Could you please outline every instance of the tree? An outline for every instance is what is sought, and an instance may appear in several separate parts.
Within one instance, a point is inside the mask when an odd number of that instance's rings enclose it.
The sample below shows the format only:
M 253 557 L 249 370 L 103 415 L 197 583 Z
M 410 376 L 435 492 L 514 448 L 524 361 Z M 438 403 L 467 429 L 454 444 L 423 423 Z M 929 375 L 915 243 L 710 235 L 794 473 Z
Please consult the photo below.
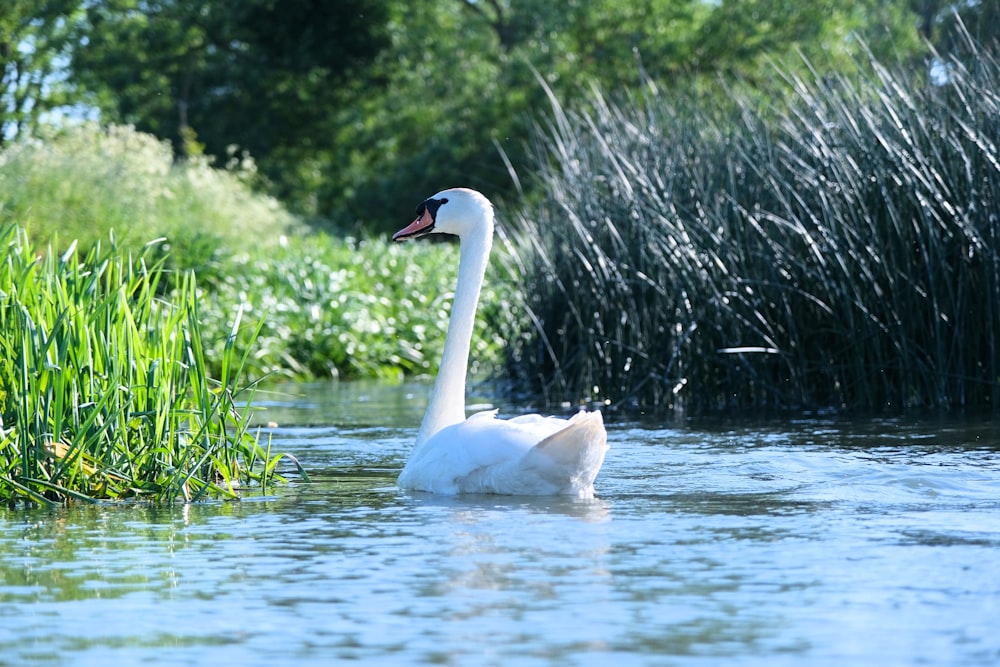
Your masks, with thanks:
M 174 142 L 181 156 L 200 150 L 222 157 L 234 144 L 251 152 L 276 193 L 298 211 L 334 219 L 348 228 L 387 229 L 397 221 L 400 207 L 443 187 L 464 183 L 501 199 L 515 190 L 504 157 L 524 176 L 531 127 L 548 104 L 535 72 L 567 103 L 582 95 L 592 83 L 613 91 L 648 83 L 662 89 L 720 95 L 719 78 L 766 90 L 772 60 L 805 68 L 800 53 L 819 71 L 849 67 L 860 50 L 861 36 L 876 53 L 912 54 L 917 47 L 916 17 L 905 4 L 874 0 L 719 0 L 567 0 L 558 4 L 543 0 L 342 0 L 90 0 L 71 65 L 80 85 L 95 92 L 107 120 L 128 122 Z
M 36 127 L 45 113 L 64 105 L 70 101 L 65 80 L 62 76 L 70 31 L 80 4 L 80 0 L 6 0 L 0 7 L 0 146 L 13 137 L 29 132 Z
M 637 10 L 632 0 L 593 2 L 586 0 L 553 3 L 542 0 L 438 0 L 420 4 L 395 2 L 388 29 L 392 42 L 375 63 L 375 70 L 388 84 L 372 89 L 338 112 L 339 137 L 321 164 L 320 209 L 334 213 L 345 226 L 388 229 L 398 219 L 400 208 L 446 186 L 467 185 L 480 189 L 495 200 L 510 196 L 515 190 L 501 150 L 525 179 L 529 136 L 538 111 L 547 107 L 545 90 L 536 78 L 536 71 L 559 95 L 579 96 L 593 80 L 615 86 L 638 83 L 639 73 L 633 47 L 643 42 L 646 28 L 658 32 L 664 26 L 648 19 L 651 14 L 675 18 L 678 36 L 691 28 L 697 0 L 645 0 Z
M 581 96 L 592 82 L 612 92 L 635 87 L 643 80 L 682 94 L 701 88 L 718 95 L 720 77 L 762 87 L 773 74 L 772 60 L 805 69 L 802 53 L 820 70 L 853 66 L 853 58 L 861 53 L 860 35 L 877 51 L 895 49 L 908 54 L 918 47 L 913 17 L 879 0 L 858 0 L 836 3 L 831 0 L 723 0 L 718 4 L 694 0 L 570 0 L 558 4 L 542 0 L 440 0 L 418 4 L 394 2 L 389 31 L 392 42 L 376 61 L 374 71 L 389 84 L 368 90 L 338 112 L 338 139 L 317 165 L 324 178 L 318 182 L 320 209 L 338 215 L 348 226 L 391 226 L 403 202 L 416 201 L 437 189 L 458 184 L 475 186 L 495 199 L 513 194 L 513 184 L 498 147 L 525 178 L 529 162 L 525 155 L 531 127 L 548 105 L 533 68 L 565 103 Z
M 327 122 L 333 110 L 345 102 L 355 76 L 384 46 L 385 4 L 368 0 L 345 0 L 335 3 L 310 0 L 101 0 L 89 3 L 71 68 L 81 84 L 98 93 L 98 102 L 108 120 L 135 124 L 138 128 L 172 140 L 181 157 L 202 150 L 222 156 L 233 144 L 250 151 L 264 164 L 300 159 L 314 148 L 316 134 L 332 131 Z M 268 171 L 280 190 L 290 188 L 279 168 Z

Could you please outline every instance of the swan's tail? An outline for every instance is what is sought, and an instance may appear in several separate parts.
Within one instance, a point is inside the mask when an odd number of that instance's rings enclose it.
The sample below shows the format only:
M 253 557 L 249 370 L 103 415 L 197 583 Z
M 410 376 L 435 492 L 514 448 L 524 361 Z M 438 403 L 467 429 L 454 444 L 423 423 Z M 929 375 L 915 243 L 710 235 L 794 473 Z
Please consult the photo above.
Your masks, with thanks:
M 572 417 L 565 428 L 547 437 L 528 451 L 520 463 L 521 474 L 534 474 L 555 487 L 558 493 L 588 498 L 594 495 L 593 483 L 602 465 L 607 449 L 607 435 L 600 411 L 588 412 L 581 411 Z

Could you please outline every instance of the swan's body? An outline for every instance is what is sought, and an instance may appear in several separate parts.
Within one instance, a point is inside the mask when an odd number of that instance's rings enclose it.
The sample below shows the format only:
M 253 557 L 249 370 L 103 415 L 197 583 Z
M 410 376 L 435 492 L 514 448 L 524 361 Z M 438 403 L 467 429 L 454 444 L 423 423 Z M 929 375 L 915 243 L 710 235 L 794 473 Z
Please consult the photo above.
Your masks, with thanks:
M 397 482 L 402 488 L 446 494 L 485 493 L 528 495 L 564 494 L 590 498 L 593 494 L 593 483 L 607 451 L 607 438 L 600 412 L 581 412 L 568 420 L 529 414 L 509 420 L 497 420 L 495 411 L 480 412 L 465 419 L 465 382 L 475 314 L 492 244 L 494 211 L 489 201 L 476 191 L 458 188 L 438 193 L 417 206 L 418 219 L 392 237 L 397 241 L 437 232 L 459 235 L 461 246 L 458 280 L 439 373 L 413 451 Z

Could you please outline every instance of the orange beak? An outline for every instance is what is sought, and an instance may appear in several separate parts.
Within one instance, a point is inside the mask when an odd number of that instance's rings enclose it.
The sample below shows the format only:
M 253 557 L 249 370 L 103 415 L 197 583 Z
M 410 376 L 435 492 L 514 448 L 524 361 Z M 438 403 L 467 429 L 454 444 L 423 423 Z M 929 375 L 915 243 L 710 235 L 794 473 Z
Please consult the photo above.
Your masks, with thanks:
M 435 221 L 428 208 L 425 209 L 422 214 L 407 226 L 394 234 L 392 238 L 393 241 L 403 241 L 412 238 L 416 238 L 430 233 L 433 229 Z

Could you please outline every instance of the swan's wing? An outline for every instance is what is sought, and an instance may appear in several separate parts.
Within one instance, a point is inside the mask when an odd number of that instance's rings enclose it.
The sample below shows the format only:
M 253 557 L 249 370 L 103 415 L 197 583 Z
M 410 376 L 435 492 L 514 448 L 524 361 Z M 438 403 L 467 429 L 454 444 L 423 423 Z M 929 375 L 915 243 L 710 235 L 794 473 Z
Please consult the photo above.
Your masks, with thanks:
M 473 470 L 492 467 L 507 461 L 519 459 L 542 438 L 533 435 L 531 430 L 512 425 L 509 421 L 496 419 L 496 410 L 475 413 L 464 421 L 444 428 L 433 436 L 412 453 L 399 478 L 399 484 L 405 488 L 411 488 L 439 493 L 456 493 L 462 491 L 459 482 Z
M 570 494 L 588 497 L 593 496 L 593 483 L 602 465 L 607 449 L 607 435 L 600 412 L 581 412 L 569 420 L 562 429 L 544 439 L 525 454 L 520 466 L 525 474 L 532 473 L 556 487 L 556 493 Z
M 568 421 L 563 421 L 560 429 L 537 444 L 528 452 L 527 457 L 541 457 L 557 465 L 570 466 L 578 462 L 588 463 L 587 458 L 599 454 L 601 462 L 607 447 L 607 437 L 601 412 L 581 412 L 575 415 Z
M 463 423 L 456 425 L 455 430 L 451 437 L 454 445 L 464 450 L 476 467 L 492 465 L 505 461 L 518 459 L 533 447 L 550 435 L 567 426 L 567 420 L 542 417 L 538 415 L 526 415 L 510 420 L 496 419 L 497 410 L 474 413 Z
M 514 420 L 499 423 L 523 435 L 533 443 L 519 455 L 473 469 L 462 479 L 458 480 L 459 491 L 536 495 L 565 494 L 581 497 L 593 497 L 593 481 L 600 470 L 607 448 L 607 437 L 601 414 L 580 412 L 569 420 L 542 420 L 526 428 L 523 422 L 519 424 Z M 538 441 L 539 429 L 551 433 Z
M 414 452 L 400 476 L 399 482 L 402 487 L 442 493 L 471 492 L 475 493 L 540 494 L 565 493 L 587 497 L 593 494 L 593 480 L 601 466 L 606 448 L 606 434 L 600 413 L 579 413 L 569 420 L 529 415 L 509 420 L 496 420 L 496 411 L 475 413 L 463 422 L 442 429 Z

